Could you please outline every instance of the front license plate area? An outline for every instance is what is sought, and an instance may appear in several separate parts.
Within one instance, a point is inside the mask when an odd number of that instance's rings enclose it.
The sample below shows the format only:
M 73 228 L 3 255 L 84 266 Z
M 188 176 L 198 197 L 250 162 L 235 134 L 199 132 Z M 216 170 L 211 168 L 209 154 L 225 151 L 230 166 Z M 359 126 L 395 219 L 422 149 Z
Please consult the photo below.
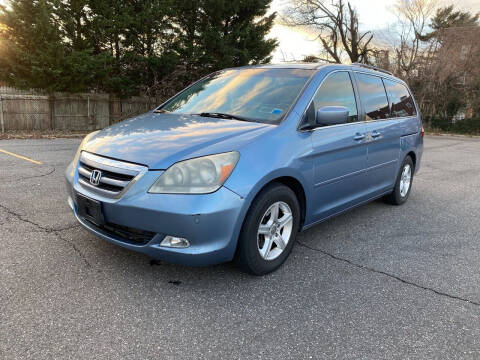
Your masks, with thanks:
M 102 225 L 105 223 L 103 214 L 102 210 L 102 206 L 101 202 L 84 196 L 77 193 L 76 195 L 77 205 L 77 209 L 79 216 L 80 216 L 93 223 L 98 226 Z

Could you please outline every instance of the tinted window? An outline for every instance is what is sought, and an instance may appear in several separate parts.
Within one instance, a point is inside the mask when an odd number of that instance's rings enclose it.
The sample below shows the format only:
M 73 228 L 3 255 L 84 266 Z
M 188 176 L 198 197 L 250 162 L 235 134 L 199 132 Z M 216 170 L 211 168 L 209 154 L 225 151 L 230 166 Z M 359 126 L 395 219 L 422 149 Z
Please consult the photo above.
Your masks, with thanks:
M 388 93 L 392 106 L 392 117 L 401 117 L 412 116 L 416 114 L 414 102 L 407 88 L 402 84 L 392 81 L 384 79 L 384 83 Z
M 188 88 L 168 102 L 162 109 L 169 112 L 195 114 L 211 112 L 225 113 L 244 117 L 256 122 L 278 123 L 293 103 L 312 74 L 313 70 L 295 69 L 272 69 L 250 68 L 248 69 L 234 69 L 222 71 L 211 75 Z
M 389 108 L 384 86 L 381 78 L 374 76 L 358 73 L 357 75 L 360 93 L 365 111 L 367 121 L 381 119 L 386 119 L 389 115 Z
M 327 77 L 323 82 L 321 86 L 318 90 L 313 100 L 315 111 L 324 106 L 345 106 L 349 111 L 349 122 L 353 122 L 358 121 L 358 116 L 356 102 L 354 93 L 349 73 L 347 72 L 335 72 Z

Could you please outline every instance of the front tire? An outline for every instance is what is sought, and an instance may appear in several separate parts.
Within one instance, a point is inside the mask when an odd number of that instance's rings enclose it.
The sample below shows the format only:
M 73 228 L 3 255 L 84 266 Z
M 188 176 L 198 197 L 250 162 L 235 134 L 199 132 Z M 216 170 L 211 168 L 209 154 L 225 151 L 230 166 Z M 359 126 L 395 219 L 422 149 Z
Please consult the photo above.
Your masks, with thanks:
M 287 186 L 277 183 L 273 183 L 261 191 L 253 201 L 245 219 L 240 236 L 236 256 L 236 261 L 243 270 L 254 275 L 264 275 L 277 269 L 288 257 L 294 245 L 300 222 L 300 208 L 298 200 L 294 192 Z
M 404 160 L 398 174 L 393 192 L 386 196 L 385 199 L 388 203 L 395 205 L 401 205 L 406 202 L 409 196 L 412 187 L 414 167 L 413 162 L 410 156 L 407 156 Z

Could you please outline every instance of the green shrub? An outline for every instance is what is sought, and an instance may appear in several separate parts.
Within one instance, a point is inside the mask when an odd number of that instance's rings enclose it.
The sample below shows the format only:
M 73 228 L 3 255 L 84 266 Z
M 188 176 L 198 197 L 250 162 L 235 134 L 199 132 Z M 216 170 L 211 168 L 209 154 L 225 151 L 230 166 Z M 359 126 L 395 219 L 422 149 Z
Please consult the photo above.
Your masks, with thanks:
M 434 131 L 438 131 L 450 133 L 466 134 L 473 135 L 480 135 L 480 117 L 466 119 L 462 120 L 457 120 L 454 124 L 451 119 L 440 117 L 431 117 L 429 118 L 424 118 L 424 123 L 426 128 Z

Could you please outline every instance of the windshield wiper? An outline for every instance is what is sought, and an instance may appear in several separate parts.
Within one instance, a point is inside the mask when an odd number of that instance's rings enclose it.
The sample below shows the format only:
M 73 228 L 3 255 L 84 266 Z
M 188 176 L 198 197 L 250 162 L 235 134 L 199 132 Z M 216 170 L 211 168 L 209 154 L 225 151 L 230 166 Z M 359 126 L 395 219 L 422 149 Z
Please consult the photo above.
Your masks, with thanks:
M 231 119 L 243 121 L 252 122 L 253 120 L 241 116 L 229 114 L 228 113 L 212 112 L 203 112 L 198 114 L 194 114 L 194 115 L 198 115 L 204 117 L 220 118 L 225 119 Z

